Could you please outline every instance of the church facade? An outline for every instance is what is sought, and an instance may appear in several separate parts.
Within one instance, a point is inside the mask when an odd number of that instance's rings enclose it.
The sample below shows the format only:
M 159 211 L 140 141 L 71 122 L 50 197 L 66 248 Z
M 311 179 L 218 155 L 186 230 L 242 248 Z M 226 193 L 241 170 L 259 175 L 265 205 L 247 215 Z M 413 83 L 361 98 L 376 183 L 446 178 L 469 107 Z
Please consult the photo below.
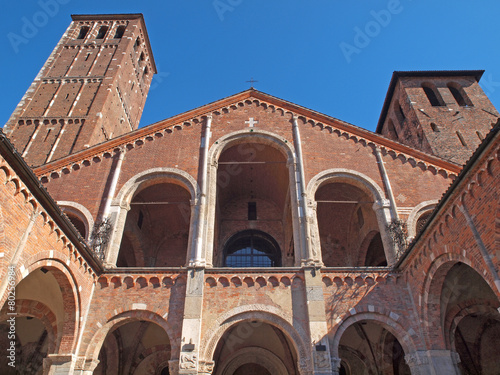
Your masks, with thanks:
M 0 146 L 0 252 L 1 300 L 0 322 L 2 374 L 270 374 L 497 374 L 500 337 L 500 167 L 499 114 L 478 84 L 483 71 L 438 71 L 394 72 L 375 133 L 259 91 L 253 88 L 142 128 L 137 129 L 156 65 L 141 14 L 72 15 L 72 22 L 2 131 Z

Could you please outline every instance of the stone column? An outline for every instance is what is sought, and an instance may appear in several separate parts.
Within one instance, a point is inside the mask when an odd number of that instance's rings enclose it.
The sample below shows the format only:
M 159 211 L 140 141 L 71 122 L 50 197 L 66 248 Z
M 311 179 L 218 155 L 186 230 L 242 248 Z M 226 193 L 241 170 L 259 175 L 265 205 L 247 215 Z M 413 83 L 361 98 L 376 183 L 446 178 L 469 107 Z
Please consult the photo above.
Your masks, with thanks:
M 330 351 L 327 334 L 328 330 L 326 321 L 325 304 L 323 293 L 322 277 L 318 268 L 304 268 L 305 286 L 307 306 L 311 347 L 311 355 L 313 359 L 313 369 L 312 374 L 317 375 L 332 375 Z
M 181 339 L 181 344 L 178 369 L 178 374 L 198 374 L 200 353 L 201 329 L 202 308 L 203 304 L 204 269 L 189 268 L 187 275 L 187 279 L 186 294 Z
M 110 218 L 112 226 L 112 230 L 111 234 L 106 251 L 105 260 L 105 266 L 109 268 L 112 267 L 116 267 L 116 263 L 118 258 L 121 241 L 126 221 L 128 211 L 130 210 L 130 206 L 115 206 L 110 208 Z
M 458 354 L 449 350 L 429 350 L 427 351 L 416 351 L 405 356 L 405 360 L 410 368 L 412 375 L 440 375 L 444 374 L 451 375 L 461 375 L 457 365 L 460 361 Z
M 43 361 L 43 375 L 70 375 L 74 374 L 74 370 L 76 362 L 77 357 L 73 354 L 49 354 Z
M 379 229 L 384 248 L 385 253 L 387 261 L 389 266 L 394 264 L 396 260 L 396 252 L 393 239 L 389 235 L 387 230 L 387 226 L 391 223 L 391 218 L 390 201 L 386 199 L 383 199 L 374 203 L 373 208 L 376 214 L 377 220 L 379 224 Z

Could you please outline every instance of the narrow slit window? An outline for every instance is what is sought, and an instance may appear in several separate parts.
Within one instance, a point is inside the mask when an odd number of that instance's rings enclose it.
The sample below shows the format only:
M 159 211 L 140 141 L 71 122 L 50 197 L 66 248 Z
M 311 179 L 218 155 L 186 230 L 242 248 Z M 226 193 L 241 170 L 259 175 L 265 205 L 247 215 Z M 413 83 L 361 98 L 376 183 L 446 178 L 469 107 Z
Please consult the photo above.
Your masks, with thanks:
M 134 44 L 134 50 L 135 52 L 140 45 L 140 39 L 138 36 Z
M 87 53 L 85 60 L 85 61 L 89 61 L 88 60 L 91 54 L 89 53 Z
M 467 147 L 467 145 L 460 131 L 456 131 L 457 136 L 459 139 L 461 143 L 464 147 Z
M 256 202 L 248 202 L 248 220 L 257 220 L 257 211 Z
M 116 30 L 114 37 L 114 39 L 121 39 L 123 36 L 126 26 L 119 26 Z
M 137 226 L 140 228 L 138 229 L 142 229 L 143 224 L 144 216 L 142 211 L 139 211 L 138 219 L 137 224 Z
M 434 131 L 432 132 L 440 132 L 439 128 L 435 123 L 431 123 L 430 125 L 432 130 Z
M 476 131 L 476 133 L 479 139 L 482 141 L 484 140 L 484 136 L 483 135 L 480 131 Z
M 89 30 L 89 27 L 85 26 L 83 26 L 82 28 L 81 26 L 79 33 L 77 37 L 77 39 L 84 39 L 86 36 Z
M 106 26 L 101 26 L 99 29 L 98 33 L 96 37 L 96 39 L 104 39 L 108 30 L 108 27 Z

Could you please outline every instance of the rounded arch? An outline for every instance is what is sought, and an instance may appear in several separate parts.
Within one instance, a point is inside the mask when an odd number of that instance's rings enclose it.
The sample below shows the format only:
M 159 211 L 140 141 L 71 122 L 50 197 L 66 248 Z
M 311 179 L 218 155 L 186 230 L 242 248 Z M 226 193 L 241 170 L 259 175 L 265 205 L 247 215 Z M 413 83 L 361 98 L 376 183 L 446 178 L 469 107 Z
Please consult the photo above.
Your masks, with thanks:
M 221 137 L 215 141 L 210 148 L 208 154 L 209 164 L 214 165 L 217 161 L 224 150 L 239 143 L 248 142 L 249 139 L 254 143 L 259 143 L 273 147 L 284 154 L 289 162 L 293 161 L 295 153 L 293 146 L 277 134 L 268 131 L 257 129 L 252 129 L 252 132 L 245 130 L 236 131 Z
M 105 323 L 100 323 L 101 325 L 93 335 L 86 349 L 81 348 L 85 351 L 85 355 L 87 359 L 92 359 L 97 360 L 101 349 L 108 334 L 117 328 L 133 321 L 141 320 L 153 323 L 161 327 L 167 335 L 172 349 L 172 357 L 177 356 L 179 347 L 179 340 L 175 340 L 174 332 L 167 321 L 157 314 L 147 310 L 130 310 L 121 313 L 110 318 Z
M 381 202 L 385 199 L 385 195 L 381 187 L 373 180 L 369 177 L 359 172 L 353 170 L 341 168 L 335 168 L 323 171 L 314 176 L 309 182 L 307 186 L 307 194 L 309 197 L 313 197 L 320 186 L 328 182 L 343 182 L 354 185 L 370 195 L 373 196 L 375 201 Z
M 228 266 L 228 258 L 232 258 L 237 268 L 241 262 L 237 259 L 246 260 L 245 267 L 265 267 L 269 262 L 271 267 L 277 267 L 281 266 L 281 249 L 275 239 L 269 234 L 260 230 L 248 229 L 233 233 L 228 237 L 223 245 L 224 266 Z M 250 251 L 244 250 L 249 249 Z
M 94 225 L 94 220 L 89 210 L 84 206 L 78 203 L 70 201 L 58 201 L 57 203 L 61 208 L 64 213 L 70 213 L 77 217 L 84 224 L 85 228 L 85 234 L 84 238 L 88 241 L 90 239 Z
M 413 208 L 409 216 L 407 221 L 408 235 L 410 241 L 415 237 L 417 233 L 416 229 L 417 227 L 417 223 L 420 217 L 424 214 L 433 210 L 438 204 L 438 200 L 430 200 L 422 202 Z
M 453 266 L 459 263 L 462 263 L 468 266 L 479 275 L 480 275 L 493 292 L 498 296 L 495 292 L 495 288 L 491 281 L 483 277 L 483 273 L 479 269 L 475 263 L 461 254 L 449 253 L 445 253 L 437 257 L 426 272 L 426 277 L 422 286 L 421 295 L 423 302 L 421 309 L 421 319 L 426 322 L 428 327 L 441 326 L 441 312 L 440 303 L 441 295 L 446 276 Z M 443 330 L 439 330 L 439 335 L 443 349 L 446 345 L 446 339 Z M 433 331 L 433 334 L 437 333 Z
M 257 321 L 266 323 L 279 329 L 289 338 L 295 349 L 299 359 L 299 363 L 311 363 L 311 354 L 308 346 L 304 340 L 308 336 L 304 330 L 300 328 L 300 323 L 296 322 L 292 325 L 293 318 L 289 317 L 281 310 L 273 306 L 261 305 L 246 305 L 235 308 L 219 316 L 205 334 L 200 346 L 200 353 L 201 359 L 211 361 L 217 346 L 224 333 L 237 324 L 246 321 Z
M 240 367 L 246 364 L 253 363 L 259 364 L 267 370 L 270 374 L 277 375 L 287 375 L 288 373 L 286 366 L 283 363 L 275 354 L 268 350 L 257 347 L 253 347 L 249 348 L 244 348 L 235 352 L 226 360 L 221 365 L 222 370 L 221 375 L 231 375 Z
M 134 195 L 151 184 L 155 184 L 162 181 L 169 182 L 176 182 L 188 190 L 193 200 L 199 196 L 199 187 L 195 179 L 185 171 L 175 168 L 157 167 L 159 168 L 152 168 L 137 174 L 128 180 L 122 187 L 117 195 L 113 200 L 113 205 L 128 206 Z
M 350 316 L 341 322 L 331 339 L 331 356 L 339 358 L 339 346 L 343 333 L 353 324 L 365 320 L 371 321 L 378 324 L 395 336 L 403 348 L 404 352 L 407 354 L 412 353 L 416 351 L 416 346 L 408 331 L 400 323 L 388 316 L 369 312 L 365 312 Z
M 19 263 L 16 273 L 16 288 L 18 288 L 20 283 L 36 271 L 39 270 L 44 273 L 51 272 L 58 284 L 62 295 L 64 315 L 62 318 L 63 322 L 58 321 L 57 323 L 61 328 L 56 338 L 56 351 L 62 353 L 70 353 L 76 344 L 78 333 L 80 329 L 81 301 L 75 277 L 69 268 L 58 259 L 43 259 L 36 260 L 28 266 Z

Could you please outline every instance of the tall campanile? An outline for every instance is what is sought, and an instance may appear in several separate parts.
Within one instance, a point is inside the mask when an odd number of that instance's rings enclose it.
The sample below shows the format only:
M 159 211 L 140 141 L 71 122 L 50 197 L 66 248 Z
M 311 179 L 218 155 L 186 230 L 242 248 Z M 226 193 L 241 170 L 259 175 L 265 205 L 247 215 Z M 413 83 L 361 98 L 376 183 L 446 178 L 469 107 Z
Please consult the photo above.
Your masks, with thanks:
M 114 14 L 112 15 L 73 15 L 71 23 L 5 126 L 4 131 L 30 166 L 36 167 L 134 130 L 138 127 L 153 75 L 156 69 L 144 21 L 143 14 Z

